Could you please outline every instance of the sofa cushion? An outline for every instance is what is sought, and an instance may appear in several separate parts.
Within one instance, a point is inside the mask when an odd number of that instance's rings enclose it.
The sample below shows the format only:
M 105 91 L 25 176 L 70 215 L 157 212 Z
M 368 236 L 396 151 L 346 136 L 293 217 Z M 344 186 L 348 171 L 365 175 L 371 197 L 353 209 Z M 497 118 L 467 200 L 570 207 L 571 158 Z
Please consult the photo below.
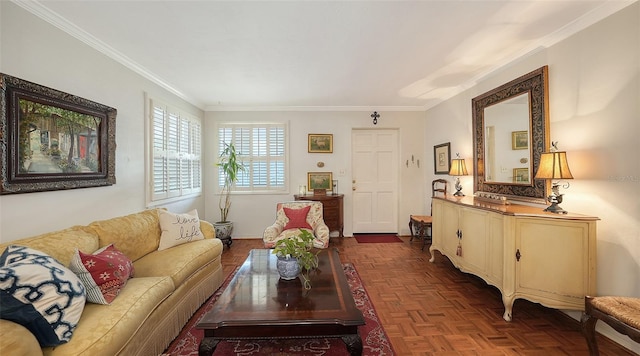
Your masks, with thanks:
M 0 319 L 0 333 L 2 336 L 2 344 L 0 350 L 10 350 L 12 356 L 29 356 L 42 355 L 42 350 L 37 340 L 33 334 L 23 326 L 7 320 Z
M 92 254 L 86 254 L 81 251 L 76 250 L 76 254 L 70 264 L 70 268 L 80 279 L 86 288 L 87 300 L 92 303 L 109 304 L 114 300 L 126 284 L 128 279 L 134 275 L 134 268 L 131 261 L 111 244 L 96 251 Z
M 81 282 L 75 274 L 50 256 L 42 252 L 23 246 L 10 245 L 0 256 L 0 315 L 2 319 L 10 320 L 22 325 L 31 331 L 42 346 L 53 346 L 68 342 L 71 338 L 81 316 L 86 300 L 85 289 Z
M 285 207 L 283 209 L 285 214 L 288 219 L 288 221 L 284 227 L 284 230 L 293 229 L 305 228 L 306 229 L 312 229 L 312 228 L 307 221 L 307 217 L 311 206 L 307 206 L 299 209 L 292 209 Z
M 223 247 L 221 240 L 217 239 L 205 239 L 189 243 L 176 246 L 172 248 L 156 252 L 143 257 L 134 262 L 137 277 L 164 276 L 170 276 L 176 286 L 180 286 L 188 278 L 205 265 L 220 257 Z
M 88 225 L 99 235 L 100 246 L 104 246 L 113 244 L 128 257 L 133 261 L 153 251 L 157 250 L 161 233 L 156 208 L 125 216 L 94 222 Z
M 98 237 L 93 230 L 83 226 L 75 226 L 66 229 L 43 234 L 32 237 L 19 240 L 19 244 L 13 241 L 4 244 L 0 244 L 0 251 L 4 251 L 7 246 L 14 244 L 29 247 L 42 252 L 52 257 L 65 266 L 68 266 L 77 248 L 83 251 L 95 251 L 100 247 Z
M 140 278 L 136 277 L 130 279 L 118 297 L 109 305 L 87 303 L 74 335 L 72 342 L 58 346 L 53 349 L 44 349 L 44 354 L 65 355 L 118 355 L 123 347 L 128 343 L 131 338 L 140 337 L 137 332 L 140 327 L 166 298 L 172 294 L 175 286 L 169 277 Z
M 204 235 L 200 229 L 200 222 L 197 211 L 195 209 L 187 213 L 178 214 L 162 210 L 158 210 L 158 214 L 161 231 L 160 243 L 158 249 L 159 251 L 182 244 L 198 240 L 204 239 Z

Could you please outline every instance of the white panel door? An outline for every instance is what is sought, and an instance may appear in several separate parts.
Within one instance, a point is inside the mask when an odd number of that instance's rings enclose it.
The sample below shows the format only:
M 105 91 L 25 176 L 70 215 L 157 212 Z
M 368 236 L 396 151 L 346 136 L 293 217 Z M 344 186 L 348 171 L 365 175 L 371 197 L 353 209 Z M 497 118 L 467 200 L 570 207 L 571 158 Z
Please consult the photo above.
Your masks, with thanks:
M 398 229 L 397 223 L 398 209 L 398 130 L 357 130 L 352 130 L 352 165 L 353 179 L 352 183 L 353 197 L 353 233 L 397 233 Z

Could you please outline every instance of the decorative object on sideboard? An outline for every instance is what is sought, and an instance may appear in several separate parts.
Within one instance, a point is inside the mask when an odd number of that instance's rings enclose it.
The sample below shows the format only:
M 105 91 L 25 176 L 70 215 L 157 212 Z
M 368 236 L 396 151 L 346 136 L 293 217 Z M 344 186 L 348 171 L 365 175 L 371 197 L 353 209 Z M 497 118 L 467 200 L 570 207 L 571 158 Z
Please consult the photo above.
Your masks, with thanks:
M 378 118 L 381 116 L 376 112 L 378 111 L 374 111 L 370 116 L 373 120 L 373 124 L 376 125 L 377 125 L 378 121 Z
M 476 200 L 478 200 L 488 202 L 493 204 L 502 205 L 508 205 L 510 204 L 508 200 L 507 201 L 507 197 L 499 194 L 484 192 L 476 192 L 474 195 Z
M 3 146 L 0 152 L 0 194 L 10 194 L 106 186 L 116 184 L 115 161 L 116 142 L 115 135 L 117 110 L 108 106 L 11 76 L 0 73 L 0 140 Z
M 468 172 L 466 168 L 465 160 L 459 156 L 457 152 L 456 158 L 451 160 L 451 168 L 449 172 L 449 175 L 457 177 L 455 183 L 456 193 L 453 195 L 460 197 L 465 195 L 462 192 L 462 186 L 460 182 L 460 176 L 468 175 Z
M 562 214 L 568 213 L 558 205 L 563 201 L 563 194 L 559 194 L 560 179 L 574 179 L 569 168 L 565 151 L 558 151 L 557 142 L 553 142 L 550 152 L 542 153 L 539 167 L 535 176 L 535 179 L 547 179 L 552 181 L 552 193 L 548 196 L 547 201 L 552 204 L 543 211 L 547 211 Z M 561 185 L 565 189 L 569 188 L 569 183 L 567 182 Z
M 332 172 L 307 172 L 307 187 L 309 191 L 314 191 L 318 189 L 328 190 L 332 190 Z

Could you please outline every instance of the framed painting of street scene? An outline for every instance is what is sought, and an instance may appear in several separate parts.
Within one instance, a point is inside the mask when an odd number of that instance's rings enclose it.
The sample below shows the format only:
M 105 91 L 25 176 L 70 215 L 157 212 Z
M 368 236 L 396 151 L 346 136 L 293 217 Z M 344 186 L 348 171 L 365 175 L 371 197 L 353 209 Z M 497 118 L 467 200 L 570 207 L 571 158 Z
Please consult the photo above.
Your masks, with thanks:
M 4 144 L 1 151 L 0 194 L 9 194 L 115 185 L 115 129 L 116 109 L 73 95 L 0 73 L 0 136 Z

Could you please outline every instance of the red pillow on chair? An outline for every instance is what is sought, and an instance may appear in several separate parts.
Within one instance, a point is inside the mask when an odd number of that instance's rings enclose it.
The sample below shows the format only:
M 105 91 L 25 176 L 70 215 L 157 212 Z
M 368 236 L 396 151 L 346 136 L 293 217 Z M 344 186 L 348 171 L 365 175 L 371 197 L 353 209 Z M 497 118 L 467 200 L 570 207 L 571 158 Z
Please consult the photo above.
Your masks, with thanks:
M 297 209 L 283 208 L 285 214 L 289 220 L 283 229 L 285 230 L 297 228 L 301 228 L 312 229 L 312 227 L 307 223 L 306 219 L 311 206 L 304 207 L 306 208 Z

